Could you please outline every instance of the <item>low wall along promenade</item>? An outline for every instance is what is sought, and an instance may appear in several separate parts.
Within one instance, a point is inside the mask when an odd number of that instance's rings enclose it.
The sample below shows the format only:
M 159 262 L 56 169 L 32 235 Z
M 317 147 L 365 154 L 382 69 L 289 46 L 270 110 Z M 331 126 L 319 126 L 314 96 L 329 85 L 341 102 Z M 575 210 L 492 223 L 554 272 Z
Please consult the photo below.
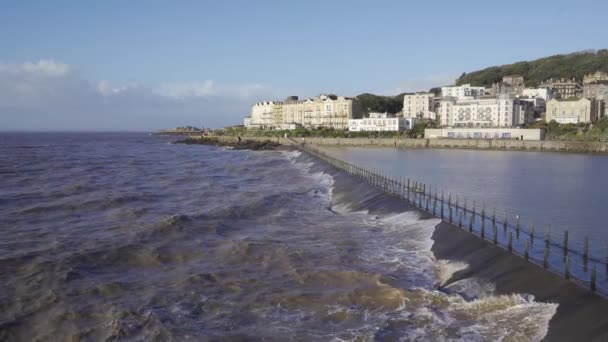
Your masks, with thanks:
M 267 137 L 241 137 L 242 140 L 253 141 L 275 141 L 284 145 L 293 145 L 294 141 L 298 143 L 306 143 L 307 145 L 330 146 L 387 147 L 410 148 L 446 148 L 469 149 L 496 150 L 535 151 L 558 152 L 597 153 L 608 153 L 608 143 L 600 142 L 570 141 L 540 141 L 488 139 L 455 139 L 451 138 L 441 139 L 414 139 L 392 138 L 301 138 Z M 229 136 L 212 137 L 225 142 L 237 142 L 239 137 Z

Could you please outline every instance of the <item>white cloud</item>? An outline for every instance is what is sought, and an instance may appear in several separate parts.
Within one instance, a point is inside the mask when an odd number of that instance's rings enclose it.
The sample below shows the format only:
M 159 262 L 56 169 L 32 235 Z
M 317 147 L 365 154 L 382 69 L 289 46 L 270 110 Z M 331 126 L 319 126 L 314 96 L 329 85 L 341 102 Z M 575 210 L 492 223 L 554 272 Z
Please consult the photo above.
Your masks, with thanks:
M 72 71 L 69 65 L 51 60 L 41 60 L 36 63 L 29 62 L 21 64 L 0 64 L 0 72 L 16 74 L 25 73 L 32 75 L 51 77 L 61 77 L 66 75 Z
M 172 98 L 179 99 L 187 98 L 192 97 L 204 97 L 214 95 L 216 94 L 215 84 L 212 80 L 208 80 L 203 82 L 172 83 L 161 84 L 158 88 L 156 92 L 160 95 Z
M 219 84 L 211 80 L 176 83 L 144 84 L 135 83 L 125 84 L 113 84 L 107 81 L 91 82 L 82 78 L 75 68 L 66 64 L 50 60 L 42 60 L 35 63 L 11 64 L 0 64 L 0 130 L 28 129 L 39 130 L 152 130 L 160 128 L 191 124 L 213 127 L 242 123 L 242 119 L 249 114 L 250 104 L 265 98 L 274 97 L 270 89 L 260 84 Z

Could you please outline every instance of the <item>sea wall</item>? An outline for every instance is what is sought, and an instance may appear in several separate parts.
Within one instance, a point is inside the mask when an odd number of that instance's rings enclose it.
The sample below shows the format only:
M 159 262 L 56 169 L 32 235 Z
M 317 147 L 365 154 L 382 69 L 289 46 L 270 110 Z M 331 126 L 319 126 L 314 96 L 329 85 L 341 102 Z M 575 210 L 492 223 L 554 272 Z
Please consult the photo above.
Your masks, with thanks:
M 493 243 L 443 220 L 433 231 L 431 251 L 436 260 L 444 260 L 453 263 L 465 263 L 467 267 L 454 273 L 442 286 L 441 290 L 449 291 L 449 286 L 460 281 L 472 280 L 476 283 L 490 283 L 494 288 L 493 295 L 508 295 L 521 294 L 532 295 L 537 302 L 560 304 L 550 322 L 548 332 L 543 341 L 608 341 L 608 300 L 558 275 L 524 259 Z M 334 181 L 332 195 L 333 199 L 344 206 L 344 202 L 348 202 L 348 211 L 355 212 L 367 211 L 371 216 L 388 216 L 406 211 L 417 212 L 422 219 L 431 218 L 430 214 L 418 209 L 406 200 L 395 195 L 386 193 L 367 183 L 354 178 L 343 172 L 333 168 L 321 161 L 315 167 L 315 171 L 321 171 L 332 175 Z
M 251 141 L 275 141 L 284 145 L 292 145 L 294 141 L 299 143 L 304 142 L 308 144 L 322 146 L 345 146 L 378 147 L 421 148 L 448 148 L 469 149 L 535 151 L 568 152 L 587 153 L 608 153 L 608 143 L 600 142 L 570 141 L 539 141 L 511 140 L 455 139 L 429 139 L 371 138 L 295 138 L 273 137 L 241 137 L 242 140 Z M 228 136 L 213 137 L 226 142 L 234 142 L 238 141 L 238 137 Z

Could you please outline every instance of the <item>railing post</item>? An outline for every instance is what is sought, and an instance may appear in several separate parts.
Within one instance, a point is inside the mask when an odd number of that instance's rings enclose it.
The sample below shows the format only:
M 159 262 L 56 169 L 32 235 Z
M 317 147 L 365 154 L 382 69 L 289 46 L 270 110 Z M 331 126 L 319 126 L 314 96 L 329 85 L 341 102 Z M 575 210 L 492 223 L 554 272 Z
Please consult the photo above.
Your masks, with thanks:
M 470 214 L 469 230 L 471 232 L 473 232 L 473 228 L 474 224 L 475 216 L 473 213 L 471 216 Z
M 568 254 L 568 244 L 569 236 L 568 231 L 567 229 L 564 233 L 563 251 L 565 256 Z
M 475 199 L 473 202 L 472 213 L 474 217 L 476 214 L 476 202 Z
M 524 257 L 527 262 L 529 259 L 529 254 L 530 240 L 526 240 L 525 244 L 525 248 Z
M 593 264 L 591 273 L 590 284 L 590 290 L 593 292 L 597 291 L 596 290 L 596 266 L 597 265 Z
M 455 206 L 457 210 L 459 207 L 459 196 L 460 195 L 456 194 L 456 201 Z
M 508 225 L 507 220 L 507 213 L 505 210 L 503 217 L 503 231 L 506 235 L 507 225 Z
M 427 197 L 425 198 L 426 202 L 426 210 L 428 213 L 429 209 L 429 201 L 430 201 L 429 197 Z
M 453 223 L 452 216 L 452 209 L 454 208 L 450 207 L 449 208 L 449 222 L 452 223 Z
M 494 244 L 497 244 L 498 242 L 498 237 L 497 239 L 498 234 L 497 232 L 497 228 L 496 224 L 493 224 L 493 240 Z
M 462 211 L 457 212 L 459 213 L 459 220 L 458 224 L 459 228 L 462 228 Z
M 520 225 L 520 216 L 518 215 L 516 215 L 516 237 L 519 241 Z
M 535 227 L 533 222 L 531 220 L 530 226 L 531 224 L 530 229 L 530 241 L 533 245 L 534 237 L 534 233 Z
M 566 280 L 570 279 L 570 259 L 569 255 L 566 255 L 565 266 L 565 270 L 564 274 Z
M 464 205 L 463 210 L 466 214 L 467 210 L 467 200 L 465 196 L 464 201 Z
M 484 238 L 485 238 L 485 221 L 482 215 L 481 230 L 481 237 Z
M 441 196 L 441 219 L 445 218 L 444 217 L 444 192 L 442 189 Z
M 551 224 L 547 225 L 545 237 L 545 243 L 547 247 L 549 246 L 550 242 L 550 236 Z
M 511 252 L 512 252 L 513 248 L 512 249 L 513 236 L 512 231 L 509 231 L 508 242 L 508 251 Z
M 547 245 L 544 250 L 543 266 L 546 270 L 548 268 L 549 264 L 548 265 L 549 252 L 549 248 Z
M 383 172 L 383 181 L 384 189 L 386 192 L 390 190 L 389 189 L 390 182 L 389 178 L 386 173 Z
M 584 241 L 584 245 L 583 260 L 584 272 L 587 272 L 587 268 L 589 251 L 589 241 L 588 236 L 586 236 Z
M 492 220 L 492 224 L 495 225 L 496 223 L 496 210 L 494 207 L 493 211 Z

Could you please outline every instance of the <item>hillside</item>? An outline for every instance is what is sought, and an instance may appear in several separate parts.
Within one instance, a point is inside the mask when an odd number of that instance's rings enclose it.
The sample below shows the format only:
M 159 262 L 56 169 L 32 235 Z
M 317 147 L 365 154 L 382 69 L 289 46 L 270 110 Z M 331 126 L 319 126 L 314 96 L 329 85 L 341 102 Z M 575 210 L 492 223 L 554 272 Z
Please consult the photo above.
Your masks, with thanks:
M 512 64 L 491 67 L 481 70 L 464 74 L 456 80 L 456 85 L 469 84 L 476 86 L 491 86 L 493 82 L 501 81 L 503 76 L 512 75 L 523 75 L 527 86 L 536 86 L 546 79 L 553 78 L 575 78 L 581 81 L 584 75 L 598 71 L 608 72 L 608 48 L 596 51 L 588 51 L 580 52 L 564 55 L 557 55 L 539 59 L 532 61 L 525 61 Z
M 376 95 L 368 93 L 364 93 L 356 96 L 356 98 L 368 112 L 383 112 L 396 113 L 401 111 L 403 107 L 403 100 L 405 93 L 400 94 L 395 96 L 386 96 Z

